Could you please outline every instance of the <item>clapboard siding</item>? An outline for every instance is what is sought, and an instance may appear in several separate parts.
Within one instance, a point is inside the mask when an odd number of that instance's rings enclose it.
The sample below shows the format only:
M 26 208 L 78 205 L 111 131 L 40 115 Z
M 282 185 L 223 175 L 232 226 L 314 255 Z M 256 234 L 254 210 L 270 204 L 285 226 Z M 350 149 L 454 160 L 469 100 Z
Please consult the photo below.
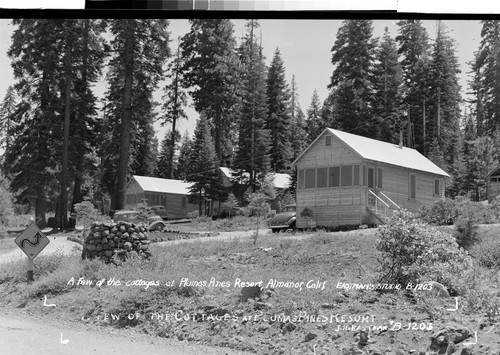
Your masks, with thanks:
M 145 201 L 149 206 L 162 205 L 166 208 L 169 219 L 174 219 L 185 218 L 187 213 L 198 210 L 198 204 L 190 203 L 188 198 L 186 195 L 178 194 L 162 193 L 127 189 L 125 209 L 136 209 L 138 203 Z
M 361 194 L 360 187 L 339 187 L 335 188 L 305 189 L 297 189 L 297 225 L 300 229 L 306 227 L 307 219 L 300 217 L 300 212 L 306 207 L 312 209 L 314 213 L 314 220 L 318 226 L 330 227 L 347 224 L 359 224 L 361 219 L 360 206 L 364 198 Z
M 322 167 L 342 165 L 347 165 L 360 164 L 362 160 L 360 156 L 351 149 L 343 142 L 335 136 L 328 133 L 324 132 L 312 147 L 304 153 L 300 160 L 300 168 Z M 332 138 L 332 146 L 325 146 L 325 136 L 329 134 Z
M 391 166 L 383 164 L 376 165 L 383 169 L 383 186 L 381 191 L 402 208 L 415 212 L 422 206 L 433 204 L 443 196 L 444 192 L 444 179 L 440 176 L 403 168 Z M 416 194 L 415 199 L 410 199 L 410 175 L 415 175 L 416 179 Z M 437 178 L 440 182 L 440 195 L 434 195 L 434 182 Z

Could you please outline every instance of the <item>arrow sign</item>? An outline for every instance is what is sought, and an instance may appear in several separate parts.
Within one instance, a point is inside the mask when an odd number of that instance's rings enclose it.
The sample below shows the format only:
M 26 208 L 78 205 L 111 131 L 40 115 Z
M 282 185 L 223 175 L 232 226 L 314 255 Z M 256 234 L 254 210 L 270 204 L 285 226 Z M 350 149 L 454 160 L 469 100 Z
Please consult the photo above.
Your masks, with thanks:
M 49 239 L 45 236 L 34 222 L 32 222 L 15 240 L 16 243 L 21 249 L 31 260 L 35 258 L 49 243 Z

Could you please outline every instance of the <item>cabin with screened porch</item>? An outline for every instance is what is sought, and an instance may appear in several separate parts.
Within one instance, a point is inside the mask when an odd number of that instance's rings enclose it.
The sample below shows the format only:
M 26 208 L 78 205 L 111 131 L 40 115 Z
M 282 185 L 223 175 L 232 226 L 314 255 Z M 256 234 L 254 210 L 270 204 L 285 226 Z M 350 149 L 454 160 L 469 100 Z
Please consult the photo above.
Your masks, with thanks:
M 345 225 L 377 224 L 384 223 L 385 218 L 401 207 L 415 213 L 421 206 L 430 205 L 444 197 L 444 184 L 449 175 L 417 151 L 413 149 L 352 134 L 329 128 L 326 128 L 318 137 L 293 163 L 297 171 L 297 189 L 296 193 L 297 213 L 297 228 L 305 228 L 312 223 L 318 227 L 335 227 Z M 303 217 L 299 214 L 307 207 L 313 211 L 313 217 Z

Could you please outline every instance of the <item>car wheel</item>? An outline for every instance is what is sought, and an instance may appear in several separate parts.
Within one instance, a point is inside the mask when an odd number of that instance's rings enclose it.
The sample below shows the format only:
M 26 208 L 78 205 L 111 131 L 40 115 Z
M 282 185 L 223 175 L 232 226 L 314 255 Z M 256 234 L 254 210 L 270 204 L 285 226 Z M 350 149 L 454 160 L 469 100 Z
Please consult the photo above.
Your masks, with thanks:
M 163 232 L 165 227 L 165 225 L 161 223 L 158 223 L 155 228 L 155 230 L 159 232 Z

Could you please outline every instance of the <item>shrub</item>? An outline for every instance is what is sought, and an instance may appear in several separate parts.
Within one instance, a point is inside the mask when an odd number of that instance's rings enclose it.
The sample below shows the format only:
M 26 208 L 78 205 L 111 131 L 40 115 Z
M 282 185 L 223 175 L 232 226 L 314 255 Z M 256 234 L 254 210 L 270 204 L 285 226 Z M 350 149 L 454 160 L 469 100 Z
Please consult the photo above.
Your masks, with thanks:
M 437 225 L 451 225 L 457 222 L 458 218 L 469 218 L 473 220 L 477 223 L 494 223 L 499 219 L 500 213 L 500 200 L 492 202 L 492 205 L 486 205 L 480 202 L 474 202 L 464 196 L 458 196 L 455 200 L 449 199 L 443 199 L 430 206 L 425 206 L 419 209 L 418 217 L 430 224 Z
M 455 226 L 454 236 L 457 242 L 458 246 L 465 249 L 469 249 L 480 240 L 479 235 L 478 229 L 478 225 L 474 222 L 472 218 L 468 217 L 461 217 L 456 221 Z
M 74 207 L 76 213 L 76 217 L 79 222 L 83 224 L 85 230 L 88 230 L 93 222 L 98 221 L 104 221 L 108 219 L 108 218 L 100 213 L 94 206 L 91 202 L 87 200 L 80 203 L 75 204 Z
M 500 241 L 496 235 L 486 235 L 481 242 L 473 246 L 471 250 L 471 254 L 477 259 L 482 266 L 489 268 L 496 268 L 500 269 Z
M 5 238 L 7 235 L 7 229 L 5 225 L 1 224 L 0 225 L 0 240 Z
M 492 201 L 490 205 L 489 204 L 489 208 L 493 217 L 495 220 L 499 220 L 500 218 L 500 195 L 498 195 Z
M 405 287 L 410 283 L 414 284 L 429 281 L 436 281 L 445 285 L 453 293 L 462 293 L 464 288 L 460 280 L 472 261 L 465 251 L 459 248 L 453 236 L 438 231 L 417 218 L 412 214 L 406 211 L 398 211 L 391 217 L 386 225 L 380 226 L 377 232 L 378 239 L 376 247 L 380 254 L 378 258 L 383 275 L 379 282 L 390 283 L 398 283 Z
M 150 208 L 146 202 L 140 202 L 142 203 L 138 203 L 136 209 L 139 213 L 138 214 L 138 219 L 143 222 L 143 223 L 148 224 L 148 219 L 154 212 L 151 207 Z
M 452 225 L 458 216 L 458 212 L 456 208 L 454 200 L 448 198 L 442 199 L 430 206 L 422 206 L 419 211 L 418 216 L 424 221 L 430 224 L 439 225 Z
M 312 209 L 311 209 L 307 207 L 305 208 L 300 212 L 300 216 L 303 217 L 305 217 L 312 218 L 314 214 Z
M 189 212 L 187 213 L 186 217 L 189 219 L 195 219 L 199 217 L 199 213 L 198 210 L 193 210 L 195 211 Z

